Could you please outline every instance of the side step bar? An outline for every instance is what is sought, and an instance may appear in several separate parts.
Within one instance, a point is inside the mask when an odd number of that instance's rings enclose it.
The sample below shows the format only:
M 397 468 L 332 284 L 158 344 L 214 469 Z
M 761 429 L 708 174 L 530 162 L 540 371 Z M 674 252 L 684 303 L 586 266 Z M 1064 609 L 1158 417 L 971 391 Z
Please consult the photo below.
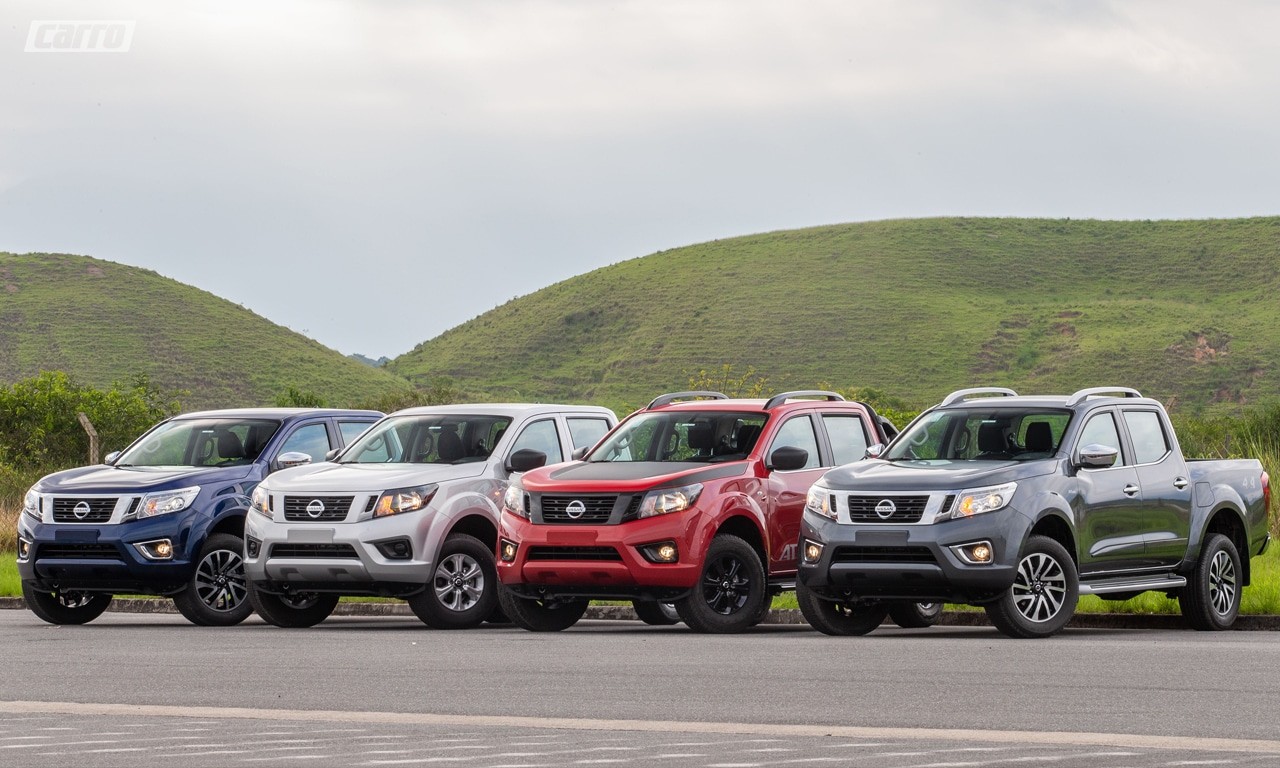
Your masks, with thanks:
M 1186 586 L 1187 582 L 1185 577 L 1170 574 L 1156 577 L 1124 577 L 1101 579 L 1090 582 L 1080 582 L 1079 587 L 1079 595 L 1102 595 L 1153 590 L 1157 591 L 1181 588 Z

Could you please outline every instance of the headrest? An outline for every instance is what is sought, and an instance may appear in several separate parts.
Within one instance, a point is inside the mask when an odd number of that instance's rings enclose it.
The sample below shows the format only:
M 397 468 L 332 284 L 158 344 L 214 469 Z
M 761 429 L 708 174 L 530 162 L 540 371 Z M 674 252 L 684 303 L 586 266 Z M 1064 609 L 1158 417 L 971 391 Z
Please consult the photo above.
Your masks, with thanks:
M 1027 452 L 1052 452 L 1054 447 L 1051 426 L 1048 422 L 1033 422 L 1027 426 L 1025 445 Z
M 228 430 L 218 431 L 217 442 L 218 455 L 223 459 L 237 459 L 245 457 L 244 449 L 240 440 L 236 434 Z
M 706 451 L 710 450 L 714 447 L 715 429 L 713 424 L 709 422 L 698 422 L 689 426 L 687 432 L 687 442 L 689 447 L 698 451 Z
M 1007 447 L 1004 437 L 1004 428 L 1002 424 L 994 422 L 981 424 L 978 434 L 978 450 L 982 453 L 1002 453 L 1006 451 Z

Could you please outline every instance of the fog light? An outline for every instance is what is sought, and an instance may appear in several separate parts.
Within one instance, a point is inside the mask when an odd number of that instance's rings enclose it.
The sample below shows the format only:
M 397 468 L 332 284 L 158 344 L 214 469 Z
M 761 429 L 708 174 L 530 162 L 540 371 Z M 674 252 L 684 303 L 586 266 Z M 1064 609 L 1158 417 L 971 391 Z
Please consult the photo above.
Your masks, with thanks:
M 30 552 L 30 542 L 19 537 L 18 544 L 17 559 L 25 561 L 29 558 Z
M 383 556 L 391 560 L 407 560 L 412 558 L 412 547 L 410 542 L 407 538 L 402 537 L 394 539 L 374 543 Z
M 513 542 L 503 539 L 500 545 L 500 559 L 504 562 L 512 562 L 515 560 L 518 546 Z
M 261 548 L 261 541 L 251 536 L 246 538 L 245 542 L 246 546 L 246 555 L 250 558 L 258 558 Z
M 994 548 L 990 541 L 980 541 L 964 544 L 949 547 L 961 561 L 971 565 L 982 565 L 991 564 L 994 560 Z
M 649 562 L 659 564 L 666 564 L 678 562 L 679 557 L 677 545 L 672 541 L 665 541 L 642 546 L 638 548 L 643 557 Z
M 991 548 L 985 544 L 979 544 L 971 548 L 970 554 L 973 559 L 978 562 L 989 562 L 992 555 Z
M 172 559 L 174 553 L 171 541 L 167 538 L 137 543 L 133 545 L 147 560 L 168 560 Z
M 805 541 L 803 549 L 803 558 L 806 563 L 817 563 L 821 558 L 824 547 L 820 544 L 809 541 Z

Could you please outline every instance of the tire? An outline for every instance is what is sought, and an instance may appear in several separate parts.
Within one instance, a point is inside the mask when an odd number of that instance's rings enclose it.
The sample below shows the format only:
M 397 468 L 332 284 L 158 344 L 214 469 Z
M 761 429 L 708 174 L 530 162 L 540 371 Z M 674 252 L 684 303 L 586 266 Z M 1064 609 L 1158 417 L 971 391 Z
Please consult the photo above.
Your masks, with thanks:
M 1049 637 L 1062 629 L 1074 615 L 1078 599 L 1078 574 L 1072 557 L 1061 544 L 1045 536 L 1036 535 L 1029 538 L 1021 550 L 1013 584 L 998 600 L 985 606 L 988 617 L 996 628 L 1009 637 L 1030 639 Z
M 661 626 L 673 625 L 679 623 L 680 618 L 673 604 L 653 601 L 644 601 L 636 600 L 632 602 L 632 606 L 640 620 L 648 625 Z
M 463 629 L 479 626 L 489 617 L 497 606 L 497 577 L 493 552 L 475 537 L 465 534 L 454 534 L 447 537 L 441 547 L 433 574 L 424 591 L 408 598 L 407 602 L 419 619 L 429 626 L 441 629 Z
M 512 623 L 510 619 L 503 610 L 499 600 L 491 612 L 485 619 L 485 623 L 499 625 L 507 625 Z
M 65 591 L 53 590 L 40 590 L 26 582 L 22 582 L 22 594 L 27 606 L 37 617 L 51 624 L 64 625 L 78 625 L 87 623 L 95 619 L 103 613 L 114 598 L 111 594 L 70 590 Z
M 820 632 L 834 636 L 852 636 L 868 634 L 882 624 L 888 614 L 888 606 L 879 603 L 837 602 L 822 599 L 802 584 L 797 584 L 797 602 L 802 614 L 808 623 Z
M 231 626 L 243 622 L 254 610 L 249 598 L 243 566 L 243 541 L 240 537 L 226 533 L 219 533 L 209 537 L 199 551 L 196 567 L 185 590 L 174 596 L 173 601 L 179 612 L 193 624 L 201 626 Z
M 937 623 L 941 615 L 943 604 L 939 602 L 933 603 L 920 603 L 898 602 L 890 605 L 888 609 L 888 617 L 898 626 L 902 628 L 925 628 L 930 627 Z
M 721 533 L 713 539 L 708 549 L 699 581 L 688 596 L 674 603 L 680 618 L 694 631 L 705 633 L 736 633 L 747 629 L 757 621 L 767 596 L 766 576 L 759 555 L 747 542 L 736 536 Z
M 338 596 L 334 594 L 318 593 L 303 593 L 296 595 L 285 596 L 266 593 L 257 590 L 252 582 L 248 582 L 248 590 L 251 603 L 257 612 L 267 623 L 284 628 L 303 628 L 313 626 L 321 622 L 333 612 L 338 602 Z
M 575 625 L 585 612 L 589 601 L 585 599 L 553 600 L 528 599 L 517 597 L 504 588 L 499 590 L 499 600 L 503 611 L 513 624 L 529 631 L 538 632 L 552 632 L 561 631 Z
M 1242 571 L 1239 553 L 1231 539 L 1225 535 L 1214 533 L 1207 537 L 1187 585 L 1179 591 L 1178 596 L 1181 611 L 1189 626 L 1198 631 L 1216 631 L 1230 628 L 1238 617 L 1241 600 L 1241 579 Z

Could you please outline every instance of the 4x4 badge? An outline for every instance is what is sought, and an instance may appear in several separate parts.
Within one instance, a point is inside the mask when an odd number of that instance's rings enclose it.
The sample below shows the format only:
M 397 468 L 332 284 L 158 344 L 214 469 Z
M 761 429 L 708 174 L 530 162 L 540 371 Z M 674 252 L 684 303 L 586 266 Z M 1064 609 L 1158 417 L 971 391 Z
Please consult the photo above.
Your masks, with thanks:
M 896 505 L 891 499 L 882 499 L 876 506 L 874 511 L 880 519 L 889 519 L 896 511 Z
M 586 506 L 584 502 L 580 500 L 573 500 L 567 505 L 565 510 L 568 517 L 575 520 L 581 518 L 586 513 Z
M 314 519 L 318 519 L 325 510 L 325 504 L 319 499 L 314 499 L 307 505 L 306 510 L 307 514 Z

